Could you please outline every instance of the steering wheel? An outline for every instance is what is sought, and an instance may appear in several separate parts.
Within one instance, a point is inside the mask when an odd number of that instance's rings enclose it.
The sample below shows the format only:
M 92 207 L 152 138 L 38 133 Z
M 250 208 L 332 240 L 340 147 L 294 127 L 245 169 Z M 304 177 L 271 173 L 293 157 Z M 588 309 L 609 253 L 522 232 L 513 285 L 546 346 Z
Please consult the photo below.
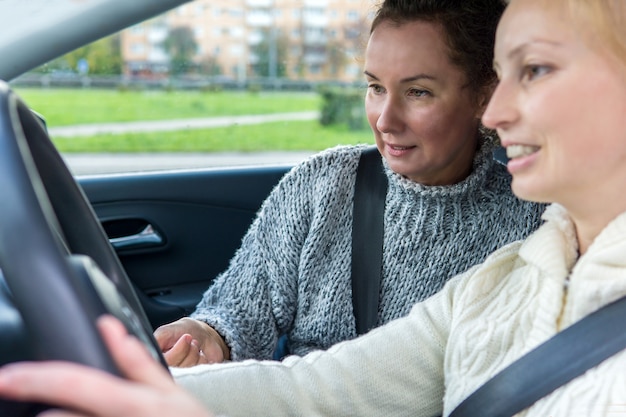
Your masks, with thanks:
M 62 360 L 75 362 L 101 369 L 116 375 L 120 374 L 95 326 L 96 318 L 105 313 L 113 314 L 122 321 L 130 332 L 142 340 L 153 356 L 167 368 L 166 363 L 152 334 L 152 328 L 131 283 L 87 199 L 47 135 L 44 124 L 4 82 L 0 80 L 0 195 L 3 201 L 0 205 L 0 269 L 9 291 L 1 301 L 8 298 L 19 312 L 34 360 Z M 14 404 L 0 401 L 0 415 L 19 415 Z M 3 407 L 13 407 L 11 413 L 2 413 Z M 22 413 L 27 413 L 34 407 L 22 407 Z

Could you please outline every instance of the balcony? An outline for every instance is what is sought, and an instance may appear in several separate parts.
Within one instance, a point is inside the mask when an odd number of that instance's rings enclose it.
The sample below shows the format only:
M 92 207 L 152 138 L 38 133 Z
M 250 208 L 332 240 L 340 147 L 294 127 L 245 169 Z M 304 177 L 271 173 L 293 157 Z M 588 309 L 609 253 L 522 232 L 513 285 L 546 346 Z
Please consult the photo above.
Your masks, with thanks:
M 316 13 L 308 13 L 304 12 L 302 16 L 302 21 L 305 27 L 327 27 L 329 20 L 325 15 Z
M 303 43 L 306 45 L 324 45 L 328 42 L 328 38 L 325 34 L 321 33 L 306 33 L 303 38 Z
M 328 7 L 329 1 L 327 0 L 303 0 L 303 7 L 309 7 L 326 8 Z
M 154 48 L 149 52 L 148 57 L 148 61 L 154 63 L 165 63 L 169 62 L 169 57 L 162 48 Z
M 249 7 L 270 7 L 273 5 L 274 1 L 272 0 L 246 0 L 245 4 Z
M 305 54 L 303 58 L 304 63 L 311 65 L 323 64 L 325 63 L 327 59 L 325 54 L 315 53 L 308 53 L 310 54 Z
M 162 41 L 166 39 L 168 32 L 166 28 L 162 27 L 151 27 L 148 33 L 148 41 L 153 44 L 162 42 Z
M 263 34 L 258 32 L 254 32 L 256 33 L 250 33 L 247 38 L 247 41 L 249 45 L 256 45 L 262 42 L 263 38 Z
M 254 27 L 267 27 L 271 26 L 273 21 L 272 16 L 268 13 L 269 14 L 253 13 L 248 13 L 246 17 L 246 22 L 249 26 Z

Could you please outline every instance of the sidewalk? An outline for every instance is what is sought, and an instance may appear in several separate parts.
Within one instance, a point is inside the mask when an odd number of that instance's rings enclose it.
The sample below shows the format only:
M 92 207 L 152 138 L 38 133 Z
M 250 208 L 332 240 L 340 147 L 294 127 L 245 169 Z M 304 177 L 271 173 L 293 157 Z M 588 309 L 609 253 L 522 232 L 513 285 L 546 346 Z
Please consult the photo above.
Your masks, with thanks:
M 205 118 L 170 120 L 148 121 L 80 125 L 69 126 L 51 127 L 47 130 L 52 138 L 63 137 L 73 137 L 90 136 L 100 134 L 106 134 L 135 133 L 161 131 L 169 131 L 189 129 L 199 129 L 232 126 L 233 125 L 244 125 L 257 124 L 280 121 L 299 121 L 314 120 L 319 117 L 319 112 L 315 111 L 307 112 L 295 112 L 258 115 L 211 117 Z
M 274 164 L 295 165 L 315 152 L 302 150 L 301 152 L 258 152 L 182 153 L 170 153 L 120 154 L 116 153 L 80 154 L 64 154 L 63 158 L 74 175 L 88 175 L 164 170 Z M 279 121 L 314 120 L 319 117 L 319 111 L 296 112 L 261 115 L 232 116 L 160 121 L 148 121 L 51 127 L 48 131 L 51 137 L 77 137 L 101 134 L 116 134 L 128 132 L 145 132 L 222 127 L 243 124 L 258 124 Z

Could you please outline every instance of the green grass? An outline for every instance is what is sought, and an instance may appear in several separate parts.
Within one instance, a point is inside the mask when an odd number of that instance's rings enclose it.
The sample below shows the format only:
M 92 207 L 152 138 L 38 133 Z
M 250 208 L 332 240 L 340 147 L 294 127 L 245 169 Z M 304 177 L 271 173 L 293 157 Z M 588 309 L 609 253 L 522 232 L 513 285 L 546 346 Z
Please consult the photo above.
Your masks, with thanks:
M 315 93 L 292 93 L 209 92 L 187 91 L 133 91 L 70 89 L 46 89 L 16 88 L 17 92 L 32 109 L 42 114 L 50 127 L 93 123 L 179 119 L 232 115 L 264 114 L 297 111 L 312 111 L 321 109 L 321 97 Z M 139 152 L 246 152 L 276 150 L 306 150 L 317 151 L 340 144 L 374 143 L 370 130 L 352 131 L 344 126 L 323 127 L 316 121 L 293 121 L 203 129 L 159 132 L 97 135 L 89 137 L 53 138 L 55 144 L 62 153 Z
M 48 89 L 16 88 L 15 90 L 31 108 L 44 116 L 49 126 L 62 126 L 91 123 L 194 118 L 217 116 L 259 114 L 319 110 L 321 105 L 321 97 L 315 93 L 260 93 L 238 92 L 160 91 L 130 91 L 83 89 Z
M 278 122 L 255 125 L 243 125 L 220 128 L 134 134 L 102 135 L 86 138 L 59 138 L 53 141 L 59 150 L 66 153 L 93 152 L 207 152 L 237 151 L 246 152 L 276 150 L 308 150 L 317 151 L 341 144 L 373 143 L 372 133 L 368 131 L 351 131 L 342 126 L 322 127 L 317 121 L 305 121 L 303 122 Z

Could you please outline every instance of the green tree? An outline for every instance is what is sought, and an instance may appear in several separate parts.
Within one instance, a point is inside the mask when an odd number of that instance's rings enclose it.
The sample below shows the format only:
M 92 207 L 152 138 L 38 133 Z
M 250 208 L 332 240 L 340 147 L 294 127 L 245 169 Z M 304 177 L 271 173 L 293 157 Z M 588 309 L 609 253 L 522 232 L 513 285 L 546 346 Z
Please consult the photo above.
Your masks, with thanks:
M 39 71 L 46 72 L 53 70 L 77 70 L 78 60 L 85 59 L 89 67 L 89 74 L 102 75 L 119 75 L 122 71 L 122 61 L 120 41 L 120 36 L 117 34 L 99 40 L 84 46 L 66 54 L 50 62 L 39 68 Z
M 214 56 L 207 56 L 202 59 L 199 63 L 199 71 L 201 74 L 212 75 L 210 76 L 220 75 L 224 72 L 219 64 L 218 59 Z
M 172 28 L 162 45 L 165 50 L 170 56 L 170 70 L 173 75 L 179 74 L 188 73 L 190 69 L 194 67 L 193 58 L 196 53 L 198 46 L 191 28 L 184 26 L 180 26 Z
M 325 48 L 325 54 L 327 59 L 326 66 L 326 72 L 328 76 L 332 78 L 337 76 L 343 71 L 348 60 L 343 43 L 342 43 L 335 40 L 328 42 Z
M 275 76 L 276 77 L 284 77 L 286 73 L 286 61 L 288 41 L 284 35 L 278 35 L 270 29 L 264 32 L 262 41 L 251 48 L 251 52 L 258 58 L 257 62 L 252 67 L 255 75 L 263 77 Z

